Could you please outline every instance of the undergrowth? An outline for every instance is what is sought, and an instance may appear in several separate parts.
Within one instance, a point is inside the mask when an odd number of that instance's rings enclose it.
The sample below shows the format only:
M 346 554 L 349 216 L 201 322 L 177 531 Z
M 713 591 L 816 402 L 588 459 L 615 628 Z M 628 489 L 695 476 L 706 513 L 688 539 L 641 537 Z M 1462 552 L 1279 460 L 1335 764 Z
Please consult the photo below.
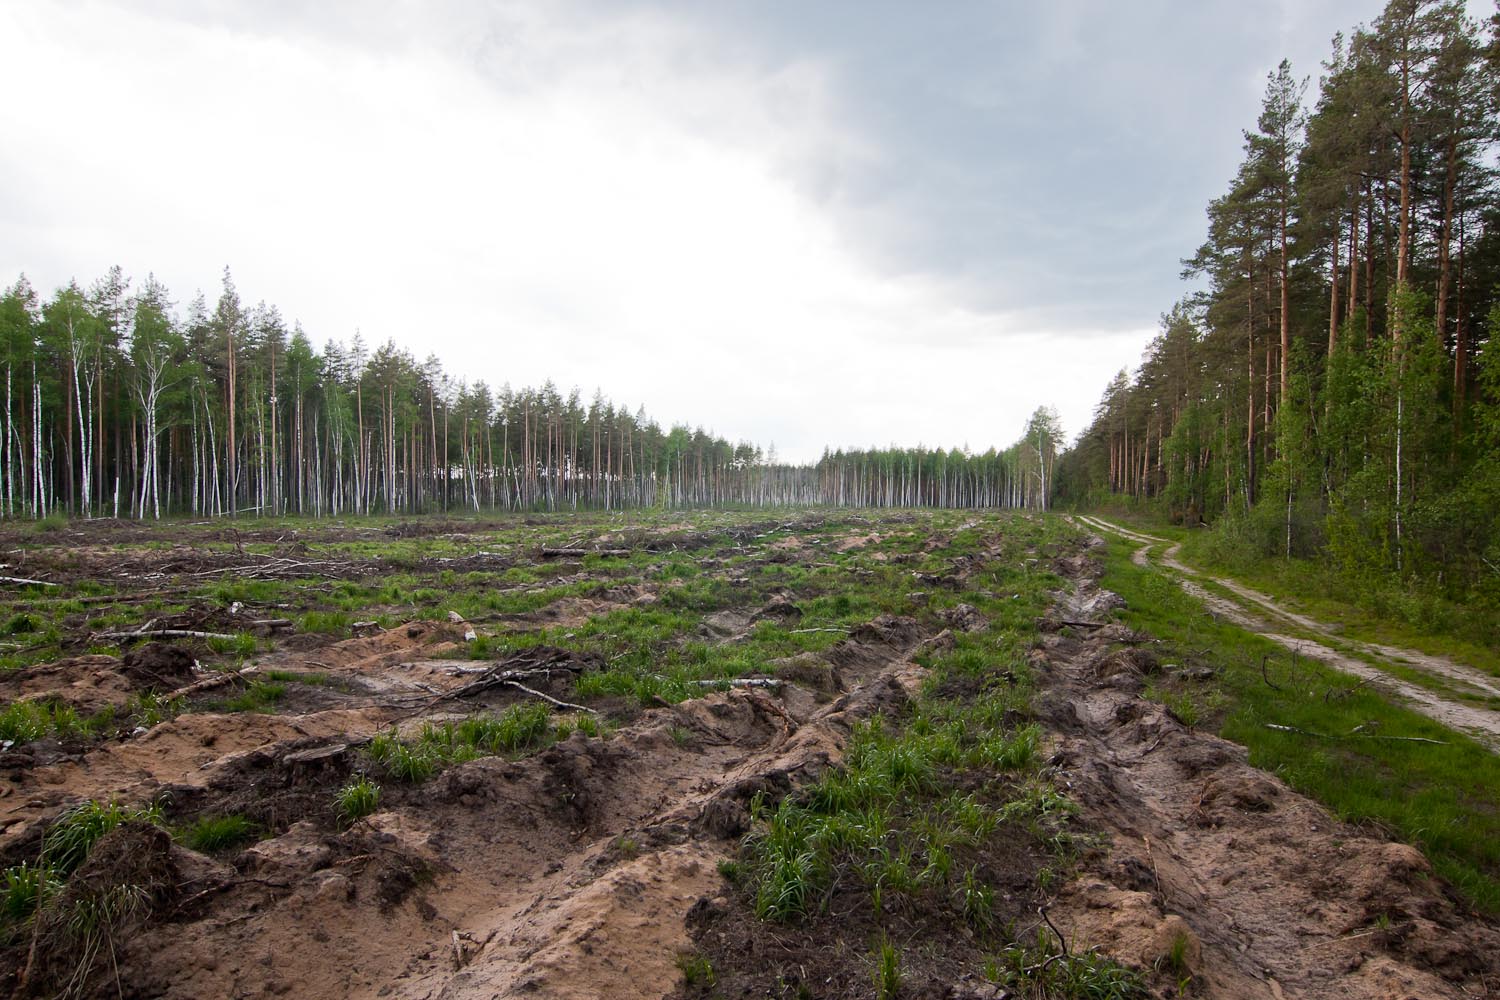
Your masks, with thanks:
M 458 722 L 425 723 L 416 739 L 402 739 L 394 731 L 376 736 L 371 742 L 367 752 L 370 759 L 390 776 L 407 783 L 423 782 L 443 767 L 485 756 L 518 755 L 545 747 L 559 738 L 559 727 L 553 723 L 548 706 L 534 703 L 511 706 L 499 715 L 475 715 Z

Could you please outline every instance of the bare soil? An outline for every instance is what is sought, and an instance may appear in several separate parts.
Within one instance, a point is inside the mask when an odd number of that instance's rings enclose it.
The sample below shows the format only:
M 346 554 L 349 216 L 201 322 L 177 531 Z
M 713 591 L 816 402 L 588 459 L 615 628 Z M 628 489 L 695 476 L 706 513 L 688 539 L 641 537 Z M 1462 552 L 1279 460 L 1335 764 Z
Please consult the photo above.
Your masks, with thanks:
M 913 571 L 912 615 L 877 615 L 825 648 L 776 664 L 776 685 L 711 691 L 676 705 L 601 698 L 589 705 L 615 727 L 603 737 L 577 733 L 528 757 L 489 756 L 448 767 L 418 785 L 385 781 L 379 810 L 351 824 L 339 821 L 332 798 L 364 765 L 369 740 L 545 697 L 571 703 L 575 678 L 607 665 L 575 650 L 544 645 L 477 662 L 461 657 L 472 622 L 414 620 L 341 640 L 279 632 L 230 692 L 265 674 L 302 676 L 268 712 L 224 711 L 225 688 L 187 694 L 188 711 L 146 730 L 97 741 L 41 740 L 0 753 L 0 864 L 35 860 L 45 829 L 81 800 L 160 804 L 171 827 L 229 813 L 250 818 L 260 831 L 255 842 L 210 856 L 190 850 L 155 826 L 130 822 L 103 838 L 67 893 L 129 882 L 147 891 L 75 994 L 132 997 L 659 998 L 682 991 L 679 955 L 707 952 L 746 995 L 874 996 L 865 961 L 871 924 L 855 898 L 829 901 L 837 933 L 827 938 L 755 922 L 717 868 L 751 827 L 751 799 L 778 799 L 839 765 L 853 724 L 879 714 L 898 720 L 927 675 L 915 658 L 953 643 L 953 633 L 996 626 L 964 602 L 928 609 L 927 593 L 965 592 L 988 564 L 1029 557 L 1006 546 L 1003 522 L 990 524 L 997 540 L 934 571 Z M 1458 908 L 1417 851 L 1348 828 L 1245 761 L 1242 749 L 1185 727 L 1140 694 L 1139 638 L 1112 624 L 1076 637 L 1069 628 L 1043 634 L 1030 655 L 1043 687 L 1037 714 L 1050 730 L 1051 778 L 1078 802 L 1098 848 L 1044 892 L 1035 875 L 1049 860 L 999 835 L 980 860 L 1005 897 L 1003 916 L 1032 929 L 1043 905 L 1073 950 L 1095 947 L 1145 972 L 1158 996 L 1461 997 L 1493 995 L 1500 982 L 1500 931 Z M 121 550 L 161 540 L 156 532 L 123 523 L 69 544 L 27 547 L 27 572 L 61 582 L 158 579 L 163 587 L 189 587 L 196 573 L 308 579 L 384 572 L 379 557 L 327 557 L 292 530 L 222 528 L 222 544 L 275 544 L 273 555 L 194 549 Z M 912 515 L 828 526 L 823 518 L 760 522 L 725 533 L 683 523 L 578 535 L 586 546 L 701 552 L 719 579 L 736 580 L 742 555 L 809 566 L 841 553 L 902 565 L 910 554 L 875 549 Z M 143 691 L 181 691 L 214 676 L 201 641 L 132 648 L 126 656 L 76 655 L 0 675 L 0 702 L 50 697 L 87 711 L 124 706 Z M 903 997 L 1001 997 L 976 974 L 984 954 L 961 930 L 914 910 L 901 926 L 913 962 Z M 0 951 L 0 994 L 54 995 L 78 972 L 65 933 L 41 924 Z M 479 626 L 486 634 L 575 627 L 611 610 L 653 607 L 672 583 L 634 579 Z M 706 615 L 696 639 L 731 646 L 764 620 L 803 627 L 800 593 L 752 594 L 743 605 Z M 1087 550 L 1030 554 L 1071 581 L 1056 616 L 1100 622 L 1113 604 Z M 457 519 L 344 529 L 352 540 L 480 537 L 492 524 Z M 534 550 L 431 560 L 430 570 L 488 571 L 540 559 Z M 1185 979 L 1161 971 L 1178 937 L 1188 940 Z M 478 681 L 524 670 L 531 692 Z M 577 560 L 557 572 L 589 576 Z M 78 622 L 80 647 L 94 627 Z

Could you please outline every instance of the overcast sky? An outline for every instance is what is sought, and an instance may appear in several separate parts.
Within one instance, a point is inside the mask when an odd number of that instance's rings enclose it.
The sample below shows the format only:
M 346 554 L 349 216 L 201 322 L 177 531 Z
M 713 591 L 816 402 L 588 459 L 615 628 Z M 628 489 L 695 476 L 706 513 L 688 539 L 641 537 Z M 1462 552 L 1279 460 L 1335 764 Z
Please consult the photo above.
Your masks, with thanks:
M 596 389 L 665 423 L 687 422 L 813 460 L 825 445 L 1008 446 L 1037 405 L 1056 406 L 1069 436 L 1083 429 L 1109 376 L 1136 363 L 1160 316 L 1183 293 L 1178 264 L 1203 240 L 1205 203 L 1227 188 L 1271 70 L 1284 55 L 1315 81 L 1333 33 L 1373 19 L 1380 4 L 1345 0 L 1098 0 L 1091 2 L 572 0 L 461 2 L 16 2 L 0 4 L 0 285 L 24 272 L 45 295 L 73 276 L 86 285 L 118 262 L 138 282 L 153 270 L 183 307 L 200 288 L 212 303 L 227 264 L 244 299 L 275 304 L 319 345 L 360 332 L 373 345 L 389 339 L 471 381 Z

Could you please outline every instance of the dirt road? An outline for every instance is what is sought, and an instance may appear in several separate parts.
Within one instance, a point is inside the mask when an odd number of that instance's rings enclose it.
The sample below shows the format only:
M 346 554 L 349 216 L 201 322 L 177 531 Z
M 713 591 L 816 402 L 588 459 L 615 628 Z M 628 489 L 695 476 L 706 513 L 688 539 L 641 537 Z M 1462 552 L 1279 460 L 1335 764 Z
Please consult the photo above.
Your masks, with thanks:
M 1489 698 L 1500 698 L 1500 680 L 1473 668 L 1442 657 L 1381 644 L 1363 642 L 1340 635 L 1336 627 L 1285 608 L 1269 596 L 1230 579 L 1206 576 L 1178 560 L 1179 545 L 1163 538 L 1133 531 L 1096 517 L 1081 516 L 1077 519 L 1089 528 L 1140 544 L 1131 559 L 1142 568 L 1157 565 L 1175 575 L 1183 588 L 1215 614 L 1303 656 L 1310 657 L 1385 690 L 1428 717 L 1475 737 L 1492 749 L 1500 752 L 1500 712 L 1403 679 L 1390 672 L 1389 666 L 1399 664 L 1439 678 L 1448 690 Z M 1233 595 L 1233 599 L 1208 590 L 1199 581 L 1208 580 Z M 1286 634 L 1286 625 L 1324 640 Z

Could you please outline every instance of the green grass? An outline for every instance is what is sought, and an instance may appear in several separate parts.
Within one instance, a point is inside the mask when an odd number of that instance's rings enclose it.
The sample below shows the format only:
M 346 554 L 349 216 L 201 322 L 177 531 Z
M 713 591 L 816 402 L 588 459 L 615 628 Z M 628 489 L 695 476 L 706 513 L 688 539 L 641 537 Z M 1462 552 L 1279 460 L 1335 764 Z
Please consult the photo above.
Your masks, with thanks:
M 836 882 L 864 885 L 877 912 L 904 896 L 930 892 L 966 898 L 984 930 L 988 923 L 973 904 L 987 888 L 976 884 L 970 868 L 961 877 L 954 860 L 980 846 L 1002 824 L 1019 820 L 1054 837 L 1068 814 L 1060 808 L 1045 813 L 1028 804 L 1021 810 L 991 805 L 957 788 L 954 775 L 965 771 L 1022 773 L 1034 764 L 1040 737 L 1035 727 L 1005 728 L 1005 697 L 993 695 L 962 706 L 949 703 L 919 705 L 915 717 L 899 731 L 879 718 L 857 725 L 849 740 L 843 768 L 831 771 L 800 795 L 785 797 L 774 811 L 766 811 L 747 844 L 745 865 L 757 917 L 780 923 L 798 923 L 816 914 Z
M 503 755 L 519 756 L 547 746 L 559 738 L 560 727 L 553 723 L 548 706 L 533 703 L 512 706 L 497 716 L 476 715 L 455 723 L 425 724 L 415 740 L 403 740 L 393 732 L 379 735 L 372 740 L 368 750 L 370 759 L 394 778 L 407 783 L 418 783 L 432 776 L 442 767 L 486 756 Z
M 208 646 L 214 653 L 227 656 L 245 657 L 252 656 L 258 651 L 258 641 L 254 635 L 242 632 L 235 634 L 228 638 L 222 638 L 214 637 L 207 640 Z
M 1165 641 L 1157 654 L 1165 659 L 1200 655 L 1216 669 L 1213 679 L 1195 685 L 1196 696 L 1215 699 L 1222 709 L 1198 722 L 1249 748 L 1251 764 L 1277 773 L 1295 789 L 1321 801 L 1344 820 L 1373 824 L 1424 850 L 1436 869 L 1478 909 L 1489 915 L 1500 914 L 1500 758 L 1478 743 L 1366 688 L 1356 690 L 1352 678 L 1303 657 L 1293 662 L 1283 647 L 1204 614 L 1201 605 L 1161 572 L 1138 567 L 1130 562 L 1131 543 L 1110 540 L 1103 584 L 1127 600 L 1122 620 Z M 1355 728 L 1387 736 L 1412 736 L 1443 741 L 1443 745 L 1358 738 Z M 1266 728 L 1270 723 L 1337 737 L 1324 739 Z M 1270 678 L 1281 690 L 1268 686 L 1259 669 L 1264 656 Z
M 712 963 L 707 957 L 696 953 L 682 953 L 677 956 L 676 963 L 679 970 L 682 974 L 684 986 L 694 989 L 711 989 L 717 985 L 717 976 Z
M 1144 1000 L 1153 995 L 1148 989 L 1142 974 L 1101 955 L 1091 952 L 1064 954 L 1056 949 L 1044 930 L 1034 945 L 1016 944 L 1005 949 L 985 966 L 984 973 L 988 981 L 1014 992 L 1005 995 L 1045 998 L 1068 998 L 1072 1000 Z
M 66 813 L 49 828 L 43 839 L 41 855 L 41 862 L 59 875 L 65 876 L 74 870 L 86 859 L 94 844 L 102 836 L 126 821 L 138 821 L 159 824 L 162 818 L 160 809 L 154 806 L 130 810 L 116 802 L 104 803 L 91 800 L 83 803 Z
M 182 839 L 190 848 L 205 853 L 216 853 L 237 847 L 255 839 L 260 833 L 260 827 L 247 817 L 235 814 L 217 816 L 208 816 L 200 818 L 183 831 Z
M 342 611 L 309 611 L 300 617 L 300 630 L 304 632 L 329 634 L 343 636 L 349 635 L 350 615 Z
M 22 744 L 50 737 L 61 739 L 92 739 L 110 733 L 117 728 L 115 708 L 106 706 L 91 716 L 81 718 L 72 706 L 54 699 L 37 699 L 10 703 L 0 714 L 0 740 Z
M 900 952 L 888 938 L 883 935 L 872 951 L 873 967 L 871 975 L 878 1000 L 896 1000 L 903 980 Z
M 0 872 L 0 931 L 8 930 L 27 921 L 53 895 L 63 886 L 54 869 L 48 866 L 23 862 Z
M 380 786 L 362 775 L 340 789 L 335 798 L 335 808 L 341 822 L 346 826 L 351 825 L 359 819 L 374 813 L 378 808 L 381 796 Z
M 271 712 L 276 704 L 282 700 L 286 693 L 286 683 L 257 679 L 238 695 L 217 704 L 217 710 L 225 712 Z

